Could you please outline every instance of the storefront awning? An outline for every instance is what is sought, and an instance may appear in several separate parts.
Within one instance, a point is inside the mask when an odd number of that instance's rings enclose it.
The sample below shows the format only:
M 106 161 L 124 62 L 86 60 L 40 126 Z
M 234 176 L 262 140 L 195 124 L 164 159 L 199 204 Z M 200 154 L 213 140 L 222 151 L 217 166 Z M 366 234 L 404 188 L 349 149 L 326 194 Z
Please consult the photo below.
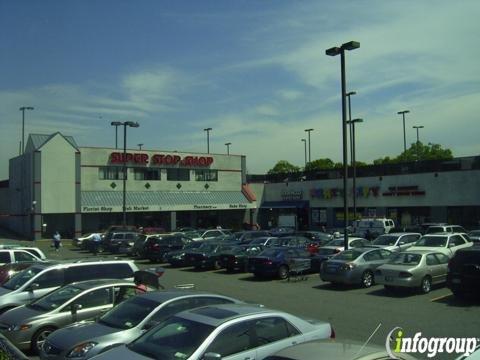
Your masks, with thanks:
M 277 209 L 294 208 L 303 208 L 308 207 L 308 201 L 303 201 L 300 200 L 296 201 L 271 201 L 263 202 L 260 207 L 261 208 L 269 208 L 273 209 L 273 208 Z
M 256 208 L 256 202 L 250 202 L 241 191 L 185 192 L 135 192 L 131 191 L 126 193 L 126 203 L 127 211 L 164 211 L 187 210 L 243 209 L 250 208 Z M 81 194 L 81 212 L 115 212 L 122 211 L 123 203 L 122 191 L 83 191 Z

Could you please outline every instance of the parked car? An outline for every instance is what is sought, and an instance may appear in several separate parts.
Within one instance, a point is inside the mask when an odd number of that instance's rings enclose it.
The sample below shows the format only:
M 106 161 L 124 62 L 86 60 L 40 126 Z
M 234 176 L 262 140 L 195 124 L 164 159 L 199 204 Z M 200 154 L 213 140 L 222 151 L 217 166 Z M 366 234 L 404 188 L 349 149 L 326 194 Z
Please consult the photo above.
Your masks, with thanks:
M 314 231 L 303 231 L 299 232 L 296 232 L 295 235 L 301 236 L 309 239 L 310 241 L 308 245 L 307 246 L 307 250 L 312 254 L 316 254 L 321 246 L 324 246 L 334 238 L 332 234 Z
M 249 243 L 253 240 L 258 238 L 267 237 L 271 234 L 267 231 L 239 231 L 241 232 L 236 232 L 232 234 L 235 238 L 240 244 L 245 244 Z
M 447 269 L 449 258 L 443 253 L 433 250 L 409 250 L 405 252 L 396 253 L 388 263 L 377 268 L 375 272 L 375 283 L 384 285 L 386 290 L 390 290 L 399 287 L 418 288 L 422 293 L 430 292 L 432 285 L 446 282 Z
M 150 241 L 152 241 L 148 239 L 156 239 L 162 236 L 169 235 L 167 234 L 139 234 L 135 240 L 133 245 L 129 250 L 128 254 L 131 256 L 141 258 L 141 259 L 146 257 L 146 252 L 145 245 Z
M 353 231 L 357 236 L 368 238 L 368 233 L 373 238 L 374 238 L 382 234 L 390 233 L 388 232 L 395 227 L 395 223 L 392 219 L 382 218 L 362 218 L 364 219 L 355 220 L 353 225 L 354 229 Z
M 321 247 L 321 249 L 331 249 L 338 253 L 344 250 L 345 248 L 344 238 L 337 238 L 327 243 L 325 246 Z M 348 247 L 350 248 L 361 247 L 365 247 L 371 245 L 371 242 L 366 239 L 358 237 L 348 237 Z
M 321 264 L 325 261 L 330 259 L 341 252 L 340 248 L 334 247 L 320 247 L 317 252 L 311 258 L 311 267 L 313 272 L 318 272 L 319 274 Z
M 98 356 L 98 360 L 119 359 L 175 359 L 179 358 L 193 360 L 203 359 L 208 360 L 225 358 L 230 360 L 263 359 L 269 355 L 289 346 L 293 343 L 300 343 L 308 340 L 331 338 L 335 334 L 330 324 L 326 322 L 315 320 L 308 321 L 287 313 L 253 305 L 245 305 L 233 304 L 212 306 L 181 312 L 163 322 L 126 346 L 118 346 Z
M 279 246 L 293 247 L 302 248 L 306 250 L 311 242 L 311 240 L 305 237 L 298 235 L 291 235 L 287 236 L 283 236 L 278 239 Z
M 185 255 L 187 252 L 195 250 L 199 248 L 204 242 L 205 241 L 192 241 L 184 246 L 184 248 L 179 250 L 173 251 L 171 251 L 165 254 L 165 260 L 172 266 L 176 267 L 187 266 L 187 261 L 186 263 Z
M 444 233 L 440 234 L 430 234 L 422 236 L 409 250 L 433 250 L 439 252 L 441 252 L 450 257 L 452 257 L 457 250 L 464 248 L 469 247 L 473 245 L 473 243 L 468 241 L 468 240 L 464 234 L 455 234 Z
M 165 254 L 171 251 L 181 250 L 188 244 L 194 241 L 192 239 L 179 234 L 170 235 L 153 237 L 145 243 L 145 250 L 146 256 L 150 261 L 155 262 L 160 262 L 165 260 Z
M 384 346 L 378 346 L 371 344 L 367 344 L 359 342 L 335 339 L 335 341 L 327 340 L 320 340 L 310 341 L 290 346 L 272 355 L 265 358 L 264 360 L 317 360 L 321 359 L 342 360 L 389 360 L 391 359 Z M 398 360 L 416 360 L 411 355 L 403 353 L 394 353 Z
M 239 271 L 246 272 L 248 269 L 248 257 L 257 255 L 263 251 L 264 247 L 262 245 L 248 244 L 246 245 L 242 245 L 234 246 L 229 250 L 220 253 L 219 258 L 220 266 L 230 272 L 237 270 Z
M 467 233 L 467 232 L 462 226 L 456 225 L 430 225 L 426 230 L 425 234 L 446 233 Z
M 268 236 L 266 237 L 260 237 L 252 240 L 249 244 L 252 245 L 261 245 L 265 247 L 269 247 L 280 246 L 281 240 L 280 242 L 280 238 L 276 237 Z
M 432 226 L 442 226 L 447 225 L 447 223 L 439 222 L 428 222 L 426 223 L 422 223 L 420 226 L 422 230 L 421 233 L 424 234 L 426 233 L 428 228 Z
M 15 307 L 25 304 L 42 296 L 64 285 L 79 281 L 89 280 L 102 278 L 121 279 L 133 280 L 133 273 L 139 269 L 131 260 L 117 260 L 113 261 L 107 260 L 102 261 L 59 263 L 41 263 L 31 266 L 26 269 L 21 271 L 0 287 L 0 313 Z
M 403 232 L 399 233 L 392 233 L 381 235 L 371 242 L 371 246 L 380 247 L 393 252 L 398 252 L 403 251 L 407 249 L 412 246 L 415 242 L 419 240 L 422 235 L 419 233 L 414 233 Z
M 46 260 L 46 257 L 43 251 L 37 247 L 26 246 L 18 245 L 3 245 L 0 249 L 22 250 L 26 251 L 33 255 L 42 260 Z
M 468 236 L 472 242 L 476 243 L 480 243 L 480 230 L 473 230 L 468 233 Z
M 386 263 L 391 259 L 392 252 L 384 249 L 360 248 L 352 248 L 344 251 L 336 255 L 329 260 L 323 262 L 320 268 L 320 278 L 324 281 L 335 283 L 354 284 L 361 285 L 367 288 L 375 284 L 374 273 L 377 267 Z
M 191 250 L 186 252 L 185 257 L 186 263 L 190 266 L 192 266 L 196 269 L 213 269 L 217 270 L 221 268 L 220 263 L 220 254 L 230 249 L 238 243 L 225 242 L 221 241 L 206 241 L 200 246 L 196 249 Z
M 79 282 L 64 286 L 28 304 L 14 308 L 0 315 L 0 332 L 21 350 L 30 350 L 38 352 L 49 334 L 58 329 L 75 322 L 90 319 L 103 313 L 127 298 L 136 295 L 136 286 L 132 281 L 118 280 L 88 280 L 90 281 Z
M 54 360 L 68 358 L 73 358 L 81 360 L 90 358 L 101 353 L 109 348 L 122 344 L 128 343 L 137 338 L 146 331 L 177 313 L 186 310 L 208 305 L 241 303 L 241 301 L 225 296 L 202 292 L 171 290 L 171 291 L 152 292 L 128 299 L 102 316 L 95 322 L 86 322 L 70 326 L 52 333 L 47 339 L 40 354 L 42 359 Z M 174 359 L 182 357 L 173 356 L 168 358 Z M 129 356 L 116 359 L 129 359 Z M 198 336 L 202 334 L 192 334 Z M 182 352 L 179 347 L 178 352 Z
M 29 262 L 11 263 L 5 264 L 0 266 L 0 285 L 4 284 L 6 282 L 10 279 L 17 273 L 33 265 L 38 264 L 38 261 L 34 260 L 36 261 Z
M 451 259 L 448 266 L 447 282 L 447 286 L 453 293 L 456 297 L 464 297 L 467 293 L 480 294 L 480 246 L 476 245 L 468 248 L 458 250 Z
M 230 235 L 232 231 L 225 229 L 211 229 L 209 230 L 205 230 L 198 238 L 194 238 L 192 239 L 196 241 L 207 240 L 211 240 L 221 236 Z
M 252 273 L 257 277 L 268 276 L 275 276 L 281 279 L 286 279 L 289 275 L 290 267 L 289 263 L 295 258 L 300 259 L 310 259 L 310 255 L 306 250 L 302 249 L 286 247 L 265 248 L 259 255 L 248 257 L 248 271 Z
M 137 232 L 109 232 L 102 241 L 100 247 L 102 249 L 108 251 L 112 253 L 127 253 L 134 246 L 134 242 L 140 234 Z M 101 253 L 100 249 L 96 250 Z
M 37 261 L 37 262 L 41 262 L 42 260 L 36 256 L 29 252 L 25 250 L 15 249 L 0 249 L 0 265 L 11 263 L 29 262 L 29 263 Z
M 72 245 L 83 249 L 89 249 L 88 242 L 93 241 L 93 237 L 97 234 L 104 237 L 104 234 L 100 232 L 97 232 L 93 233 L 88 233 L 73 239 L 72 240 Z

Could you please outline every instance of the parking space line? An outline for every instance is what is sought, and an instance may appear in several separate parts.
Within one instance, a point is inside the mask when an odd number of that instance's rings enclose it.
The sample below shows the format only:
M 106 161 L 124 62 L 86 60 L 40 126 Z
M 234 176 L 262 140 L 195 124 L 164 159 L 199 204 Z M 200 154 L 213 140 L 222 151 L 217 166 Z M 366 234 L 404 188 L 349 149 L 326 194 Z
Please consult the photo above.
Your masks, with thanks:
M 430 302 L 432 302 L 446 298 L 452 296 L 452 294 L 446 294 L 432 299 L 430 299 Z

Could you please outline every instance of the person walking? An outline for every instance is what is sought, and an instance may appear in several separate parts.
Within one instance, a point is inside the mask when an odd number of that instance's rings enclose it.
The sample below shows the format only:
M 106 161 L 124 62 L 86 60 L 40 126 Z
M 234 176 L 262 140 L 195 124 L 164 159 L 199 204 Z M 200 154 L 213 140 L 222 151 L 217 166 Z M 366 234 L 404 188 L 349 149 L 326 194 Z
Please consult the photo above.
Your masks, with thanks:
M 96 254 L 97 256 L 101 241 L 101 237 L 99 233 L 96 233 L 92 235 L 93 248 L 93 252 L 95 256 Z
M 59 232 L 57 231 L 56 230 L 53 236 L 53 245 L 55 249 L 56 252 L 58 252 L 61 245 L 61 237 Z

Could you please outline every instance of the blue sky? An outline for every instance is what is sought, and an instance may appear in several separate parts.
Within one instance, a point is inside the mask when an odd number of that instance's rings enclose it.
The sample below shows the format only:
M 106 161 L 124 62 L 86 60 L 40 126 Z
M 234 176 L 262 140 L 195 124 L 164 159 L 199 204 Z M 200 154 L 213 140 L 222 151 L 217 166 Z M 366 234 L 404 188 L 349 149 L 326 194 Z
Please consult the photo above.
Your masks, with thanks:
M 480 49 L 478 45 L 480 2 L 473 0 L 461 1 L 311 1 L 203 1 L 111 0 L 93 1 L 34 0 L 16 1 L 0 0 L 0 179 L 8 178 L 8 159 L 17 155 L 21 133 L 21 106 L 34 106 L 35 110 L 26 113 L 26 133 L 60 132 L 74 137 L 80 146 L 114 146 L 114 131 L 109 121 L 139 121 L 140 128 L 129 131 L 129 148 L 141 142 L 146 149 L 206 152 L 205 127 L 212 127 L 210 148 L 212 153 L 225 153 L 225 142 L 231 142 L 231 153 L 246 155 L 249 173 L 264 173 L 282 158 L 301 166 L 304 160 L 303 143 L 306 128 L 315 128 L 311 135 L 312 159 L 327 157 L 340 162 L 342 157 L 341 132 L 340 59 L 326 56 L 325 49 L 352 40 L 361 42 L 361 48 L 347 54 L 347 88 L 358 92 L 352 99 L 352 117 L 365 119 L 356 129 L 357 160 L 369 162 L 379 157 L 399 155 L 403 148 L 402 120 L 396 112 L 407 109 L 407 143 L 414 143 L 416 135 L 413 125 L 422 125 L 420 141 L 440 144 L 452 150 L 455 156 L 479 155 L 480 72 L 478 66 Z

